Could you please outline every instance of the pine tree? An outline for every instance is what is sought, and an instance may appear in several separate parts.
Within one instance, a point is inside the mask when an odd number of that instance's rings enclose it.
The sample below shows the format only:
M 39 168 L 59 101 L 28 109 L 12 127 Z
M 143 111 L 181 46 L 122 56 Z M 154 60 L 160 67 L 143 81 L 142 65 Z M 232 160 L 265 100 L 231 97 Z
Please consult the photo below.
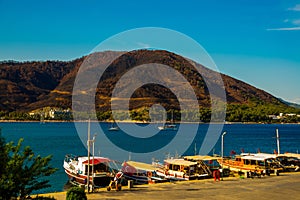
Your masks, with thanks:
M 52 156 L 41 157 L 40 154 L 36 156 L 30 147 L 28 146 L 22 149 L 22 145 L 23 139 L 20 139 L 17 145 L 12 142 L 5 144 L 5 141 L 0 132 L 0 151 L 1 161 L 0 168 L 1 172 L 0 185 L 0 192 L 1 196 L 0 199 L 10 199 L 18 196 L 22 199 L 24 199 L 34 191 L 45 188 L 50 187 L 49 181 L 44 178 L 45 176 L 49 176 L 54 173 L 58 169 L 51 167 L 50 163 Z M 2 162 L 2 157 L 3 159 L 4 162 Z

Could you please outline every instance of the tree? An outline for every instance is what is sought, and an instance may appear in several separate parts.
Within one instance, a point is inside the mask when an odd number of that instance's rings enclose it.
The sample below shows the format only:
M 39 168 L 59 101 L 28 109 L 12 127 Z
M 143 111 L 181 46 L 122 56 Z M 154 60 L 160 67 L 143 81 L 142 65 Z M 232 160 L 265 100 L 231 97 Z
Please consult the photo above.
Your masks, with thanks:
M 39 155 L 35 156 L 35 155 L 31 148 L 28 146 L 22 149 L 22 145 L 23 139 L 20 139 L 17 145 L 12 142 L 6 143 L 0 132 L 0 155 L 2 160 L 3 157 L 4 162 L 1 160 L 0 171 L 1 169 L 0 180 L 0 199 L 10 199 L 13 197 L 20 197 L 20 199 L 24 199 L 34 191 L 45 188 L 50 187 L 49 180 L 44 179 L 45 176 L 49 176 L 54 173 L 57 169 L 50 166 L 50 162 L 52 158 L 51 154 L 50 156 L 42 157 Z
M 8 160 L 8 154 L 5 142 L 5 140 L 2 136 L 1 131 L 1 127 L 0 129 L 0 175 L 1 175 L 5 172 L 6 168 L 6 167 L 5 163 L 6 164 Z

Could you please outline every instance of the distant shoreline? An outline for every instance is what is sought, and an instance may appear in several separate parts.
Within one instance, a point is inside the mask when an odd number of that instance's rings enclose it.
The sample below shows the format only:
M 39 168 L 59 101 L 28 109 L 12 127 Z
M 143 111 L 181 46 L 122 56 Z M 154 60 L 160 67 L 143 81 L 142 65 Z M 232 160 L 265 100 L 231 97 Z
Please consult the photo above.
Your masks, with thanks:
M 42 121 L 24 120 L 0 120 L 0 123 L 42 123 L 40 124 L 47 123 L 69 123 L 84 122 L 88 122 L 88 120 L 69 120 L 71 121 L 65 120 L 46 120 Z M 151 122 L 135 121 L 131 120 L 117 121 L 109 120 L 105 121 L 91 120 L 91 122 L 111 123 L 115 122 L 120 123 L 128 123 L 147 124 L 162 124 L 162 122 Z M 300 124 L 300 122 L 296 123 L 272 123 L 254 122 L 224 122 L 223 124 L 264 124 Z M 197 124 L 197 122 L 175 122 L 175 124 Z M 223 123 L 217 122 L 213 122 L 209 123 L 199 122 L 199 124 L 221 124 Z M 167 122 L 167 124 L 169 123 L 171 122 Z

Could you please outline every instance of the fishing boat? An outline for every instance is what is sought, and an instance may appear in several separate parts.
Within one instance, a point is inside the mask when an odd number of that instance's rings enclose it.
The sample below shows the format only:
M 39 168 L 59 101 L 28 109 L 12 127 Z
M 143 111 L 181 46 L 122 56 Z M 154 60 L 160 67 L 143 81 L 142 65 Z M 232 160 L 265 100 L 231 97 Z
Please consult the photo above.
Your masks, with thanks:
M 164 161 L 164 169 L 158 169 L 157 172 L 159 174 L 164 174 L 165 178 L 171 180 L 190 180 L 197 179 L 205 177 L 209 177 L 209 174 L 201 167 L 199 167 L 197 162 L 194 162 L 186 160 L 180 158 L 178 159 L 168 159 Z
M 159 176 L 156 171 L 157 171 L 158 168 L 153 166 L 153 165 L 145 163 L 133 161 L 125 161 L 122 165 L 122 169 L 123 175 L 126 180 L 132 180 L 134 184 L 145 184 L 152 183 L 163 182 L 165 181 L 164 176 Z
M 90 184 L 96 187 L 104 187 L 109 185 L 110 181 L 114 178 L 115 174 L 119 171 L 117 163 L 114 161 L 104 157 L 94 157 L 89 160 L 87 156 L 77 156 L 68 154 L 65 157 L 63 166 L 66 174 L 67 174 L 71 182 L 77 184 L 84 185 L 88 184 L 88 178 Z
M 201 167 L 205 173 L 209 174 L 209 176 L 211 176 L 213 175 L 213 171 L 218 170 L 222 170 L 222 176 L 229 176 L 230 172 L 230 170 L 226 169 L 221 169 L 221 167 L 218 161 L 217 160 L 221 158 L 216 156 L 200 155 L 195 155 L 193 156 L 185 156 L 184 159 L 190 161 L 196 162 L 198 163 L 198 167 Z
M 274 152 L 276 160 L 280 162 L 283 167 L 284 171 L 290 172 L 291 171 L 300 171 L 300 154 L 290 153 L 288 153 L 280 154 L 280 140 L 279 133 L 278 129 L 276 129 L 276 133 L 277 147 L 277 152 L 275 149 Z
M 300 171 L 300 159 L 296 157 L 289 155 L 284 154 L 280 154 L 276 156 L 276 160 L 278 160 L 282 165 L 284 169 L 284 171 L 289 172 L 295 172 Z
M 297 155 L 289 153 L 279 154 L 278 155 L 276 151 L 275 154 L 259 153 L 256 155 L 263 155 L 275 158 L 279 163 L 280 161 L 281 166 L 283 169 L 283 171 L 287 172 L 300 171 L 300 160 L 297 156 Z
M 272 173 L 279 175 L 279 173 L 283 171 L 282 165 L 277 161 L 273 155 L 258 153 L 260 154 L 246 154 L 236 155 L 234 159 L 224 158 L 220 158 L 218 161 L 222 167 L 222 168 L 226 169 L 227 168 L 234 172 L 247 174 L 245 175 L 249 176 L 251 174 L 256 174 L 260 176 L 263 175 L 269 175 Z
M 288 172 L 300 171 L 300 159 L 296 156 L 298 155 L 288 153 L 280 154 L 278 154 L 275 150 L 274 154 L 264 153 L 251 154 L 254 155 L 268 157 L 273 158 L 277 161 L 275 169 L 279 167 L 283 168 L 283 171 Z M 271 172 L 274 165 L 274 163 L 270 162 L 268 162 L 271 168 Z M 274 172 L 274 169 L 273 170 Z

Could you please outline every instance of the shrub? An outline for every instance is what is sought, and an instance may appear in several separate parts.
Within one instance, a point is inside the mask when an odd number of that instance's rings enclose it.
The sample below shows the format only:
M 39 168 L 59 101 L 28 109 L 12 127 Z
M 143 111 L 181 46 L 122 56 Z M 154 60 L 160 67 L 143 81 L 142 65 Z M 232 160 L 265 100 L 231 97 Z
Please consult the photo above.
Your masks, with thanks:
M 79 187 L 73 187 L 69 190 L 68 191 L 66 196 L 66 200 L 87 200 L 87 197 L 85 192 L 84 189 L 83 189 Z

